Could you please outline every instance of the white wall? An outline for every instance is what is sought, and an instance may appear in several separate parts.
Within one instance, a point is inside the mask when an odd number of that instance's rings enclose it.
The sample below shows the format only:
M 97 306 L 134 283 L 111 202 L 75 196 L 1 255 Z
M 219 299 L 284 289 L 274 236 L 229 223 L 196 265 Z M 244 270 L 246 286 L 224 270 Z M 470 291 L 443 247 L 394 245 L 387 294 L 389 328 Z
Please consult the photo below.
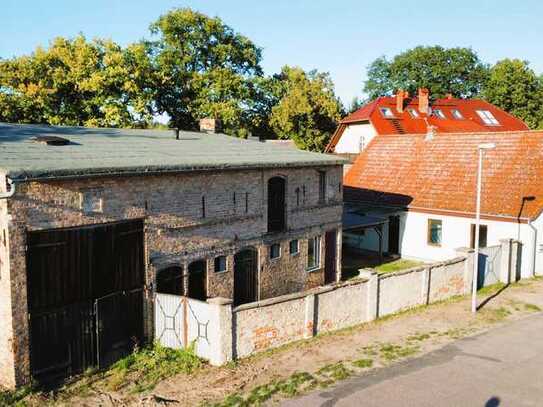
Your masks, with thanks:
M 403 257 L 425 260 L 443 260 L 455 257 L 457 248 L 464 247 L 469 247 L 471 236 L 471 225 L 475 222 L 474 218 L 469 218 L 430 214 L 415 212 L 406 212 L 403 217 L 401 224 L 401 233 L 400 250 Z M 481 224 L 488 227 L 487 246 L 499 245 L 501 239 L 513 238 L 522 242 L 521 269 L 521 277 L 526 278 L 533 275 L 533 234 L 528 224 L 520 224 L 512 222 L 489 220 L 482 219 Z M 439 247 L 428 245 L 427 238 L 428 219 L 437 219 L 442 221 L 442 243 Z M 538 224 L 540 232 L 543 226 L 543 222 Z M 539 259 L 539 269 L 541 273 L 541 259 Z
M 439 261 L 453 258 L 457 256 L 456 249 L 470 246 L 471 235 L 471 224 L 475 223 L 475 219 L 470 218 L 430 214 L 410 211 L 398 213 L 400 217 L 400 252 L 403 257 L 426 261 Z M 489 220 L 482 219 L 481 224 L 486 225 L 488 230 L 487 241 L 488 246 L 500 245 L 500 239 L 515 239 L 522 242 L 521 266 L 521 277 L 526 278 L 533 275 L 534 237 L 532 228 L 527 224 L 520 224 L 513 222 Z M 531 225 L 537 230 L 536 257 L 535 275 L 543 275 L 543 216 L 539 216 Z M 345 233 L 344 240 L 347 245 L 351 244 L 367 250 L 377 251 L 377 237 L 374 231 L 367 231 L 365 236 L 357 239 Z M 427 238 L 428 219 L 442 220 L 442 243 L 439 247 L 428 245 Z M 387 250 L 388 229 L 386 225 L 383 229 L 383 251 Z M 374 216 L 380 216 L 377 212 Z
M 337 153 L 358 153 L 366 147 L 367 145 L 376 135 L 374 127 L 369 123 L 358 123 L 347 125 L 334 150 Z

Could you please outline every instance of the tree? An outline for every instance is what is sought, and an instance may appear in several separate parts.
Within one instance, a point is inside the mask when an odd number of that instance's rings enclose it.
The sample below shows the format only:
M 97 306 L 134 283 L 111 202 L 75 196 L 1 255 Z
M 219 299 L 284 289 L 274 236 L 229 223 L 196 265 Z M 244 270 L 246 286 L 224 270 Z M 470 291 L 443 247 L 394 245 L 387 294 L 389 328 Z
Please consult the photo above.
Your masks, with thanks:
M 488 67 L 480 61 L 476 53 L 471 48 L 444 48 L 440 46 L 419 46 L 397 55 L 390 62 L 384 57 L 377 58 L 368 68 L 368 78 L 365 82 L 364 90 L 371 99 L 381 96 L 394 94 L 398 89 L 405 89 L 412 95 L 416 94 L 418 88 L 428 88 L 431 96 L 436 98 L 443 97 L 449 93 L 455 96 L 468 98 L 478 95 L 488 75 Z
M 280 73 L 274 76 L 274 88 L 278 102 L 271 108 L 270 126 L 280 139 L 292 139 L 301 148 L 313 151 L 323 151 L 336 127 L 342 113 L 342 107 L 334 92 L 333 84 L 329 74 L 315 71 L 305 72 L 301 68 L 285 66 Z
M 355 96 L 352 100 L 350 106 L 349 104 L 348 113 L 352 113 L 356 111 L 362 107 L 365 103 L 365 101 Z
M 38 47 L 31 55 L 0 61 L 0 120 L 14 122 L 46 123 L 60 125 L 117 126 L 146 125 L 151 119 L 150 95 L 145 84 L 148 78 L 146 70 L 149 66 L 146 53 L 138 46 L 133 46 L 123 49 L 112 41 L 96 40 L 88 42 L 84 36 L 80 35 L 73 39 L 55 38 L 47 49 Z
M 534 71 L 530 68 L 528 62 L 515 59 L 505 59 L 498 62 L 491 68 L 489 77 L 483 88 L 482 94 L 485 99 L 515 116 L 523 120 L 532 129 L 539 128 L 543 128 L 543 80 L 536 75 Z
M 246 37 L 236 32 L 217 17 L 213 18 L 187 8 L 173 10 L 161 16 L 150 28 L 152 33 L 157 39 L 146 43 L 155 65 L 157 76 L 155 99 L 158 113 L 166 112 L 170 116 L 172 125 L 184 129 L 197 129 L 198 119 L 205 117 L 214 117 L 222 120 L 224 129 L 228 132 L 233 132 L 241 127 L 249 126 L 245 113 L 251 103 L 254 93 L 254 78 L 263 74 L 260 66 L 261 50 Z

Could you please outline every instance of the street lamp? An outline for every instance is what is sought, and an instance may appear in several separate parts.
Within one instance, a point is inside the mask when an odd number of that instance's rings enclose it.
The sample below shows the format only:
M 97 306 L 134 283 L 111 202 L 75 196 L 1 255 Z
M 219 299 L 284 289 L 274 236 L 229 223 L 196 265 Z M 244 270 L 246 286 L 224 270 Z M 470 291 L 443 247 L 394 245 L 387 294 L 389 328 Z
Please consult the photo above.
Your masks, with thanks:
M 472 312 L 476 314 L 477 308 L 477 290 L 478 280 L 479 258 L 479 244 L 480 222 L 481 191 L 482 187 L 482 180 L 483 158 L 485 150 L 491 150 L 497 146 L 493 143 L 484 143 L 478 145 L 478 150 L 479 154 L 478 161 L 477 184 L 476 213 L 475 237 L 474 248 L 475 249 L 474 260 L 472 290 Z

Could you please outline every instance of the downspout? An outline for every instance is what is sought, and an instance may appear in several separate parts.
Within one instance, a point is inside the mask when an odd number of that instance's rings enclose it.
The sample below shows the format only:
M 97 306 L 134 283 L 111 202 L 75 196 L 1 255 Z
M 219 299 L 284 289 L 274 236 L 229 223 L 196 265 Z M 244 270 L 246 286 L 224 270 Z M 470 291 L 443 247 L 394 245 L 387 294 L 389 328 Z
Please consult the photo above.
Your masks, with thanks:
M 537 247 L 537 228 L 533 226 L 531 218 L 530 220 L 529 218 L 527 224 L 532 231 L 533 239 L 533 247 L 532 258 L 531 271 L 532 277 L 536 275 L 536 267 Z
M 15 194 L 16 188 L 15 184 L 11 179 L 7 178 L 6 179 L 6 180 L 9 186 L 10 187 L 8 192 L 2 193 L 0 195 L 0 199 L 6 199 L 11 197 Z

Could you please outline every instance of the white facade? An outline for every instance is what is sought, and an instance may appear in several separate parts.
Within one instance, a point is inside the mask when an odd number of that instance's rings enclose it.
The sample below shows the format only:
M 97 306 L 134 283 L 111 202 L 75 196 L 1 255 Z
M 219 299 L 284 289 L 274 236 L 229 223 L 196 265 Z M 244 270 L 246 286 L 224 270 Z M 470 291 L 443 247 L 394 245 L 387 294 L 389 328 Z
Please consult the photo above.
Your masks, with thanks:
M 364 123 L 358 123 L 347 125 L 344 131 L 334 149 L 334 152 L 339 154 L 344 153 L 356 154 L 363 150 L 368 144 L 377 134 L 372 124 L 368 122 Z
M 471 225 L 475 223 L 475 218 L 446 215 L 441 215 L 410 211 L 408 212 L 402 211 L 397 213 L 400 215 L 400 235 L 399 244 L 401 257 L 427 261 L 436 261 L 450 259 L 457 256 L 456 249 L 470 246 L 471 240 Z M 534 275 L 543 275 L 543 216 L 540 215 L 532 224 L 482 219 L 481 225 L 487 225 L 487 246 L 499 245 L 501 239 L 516 239 L 522 243 L 521 264 L 521 277 L 526 278 Z M 378 243 L 377 234 L 372 230 L 367 230 L 363 236 L 355 236 L 349 233 L 344 233 L 344 244 L 374 251 L 378 250 Z M 437 246 L 428 243 L 428 219 L 442 220 L 442 238 L 441 245 Z M 383 250 L 386 251 L 388 246 L 388 228 L 386 224 L 383 229 Z

